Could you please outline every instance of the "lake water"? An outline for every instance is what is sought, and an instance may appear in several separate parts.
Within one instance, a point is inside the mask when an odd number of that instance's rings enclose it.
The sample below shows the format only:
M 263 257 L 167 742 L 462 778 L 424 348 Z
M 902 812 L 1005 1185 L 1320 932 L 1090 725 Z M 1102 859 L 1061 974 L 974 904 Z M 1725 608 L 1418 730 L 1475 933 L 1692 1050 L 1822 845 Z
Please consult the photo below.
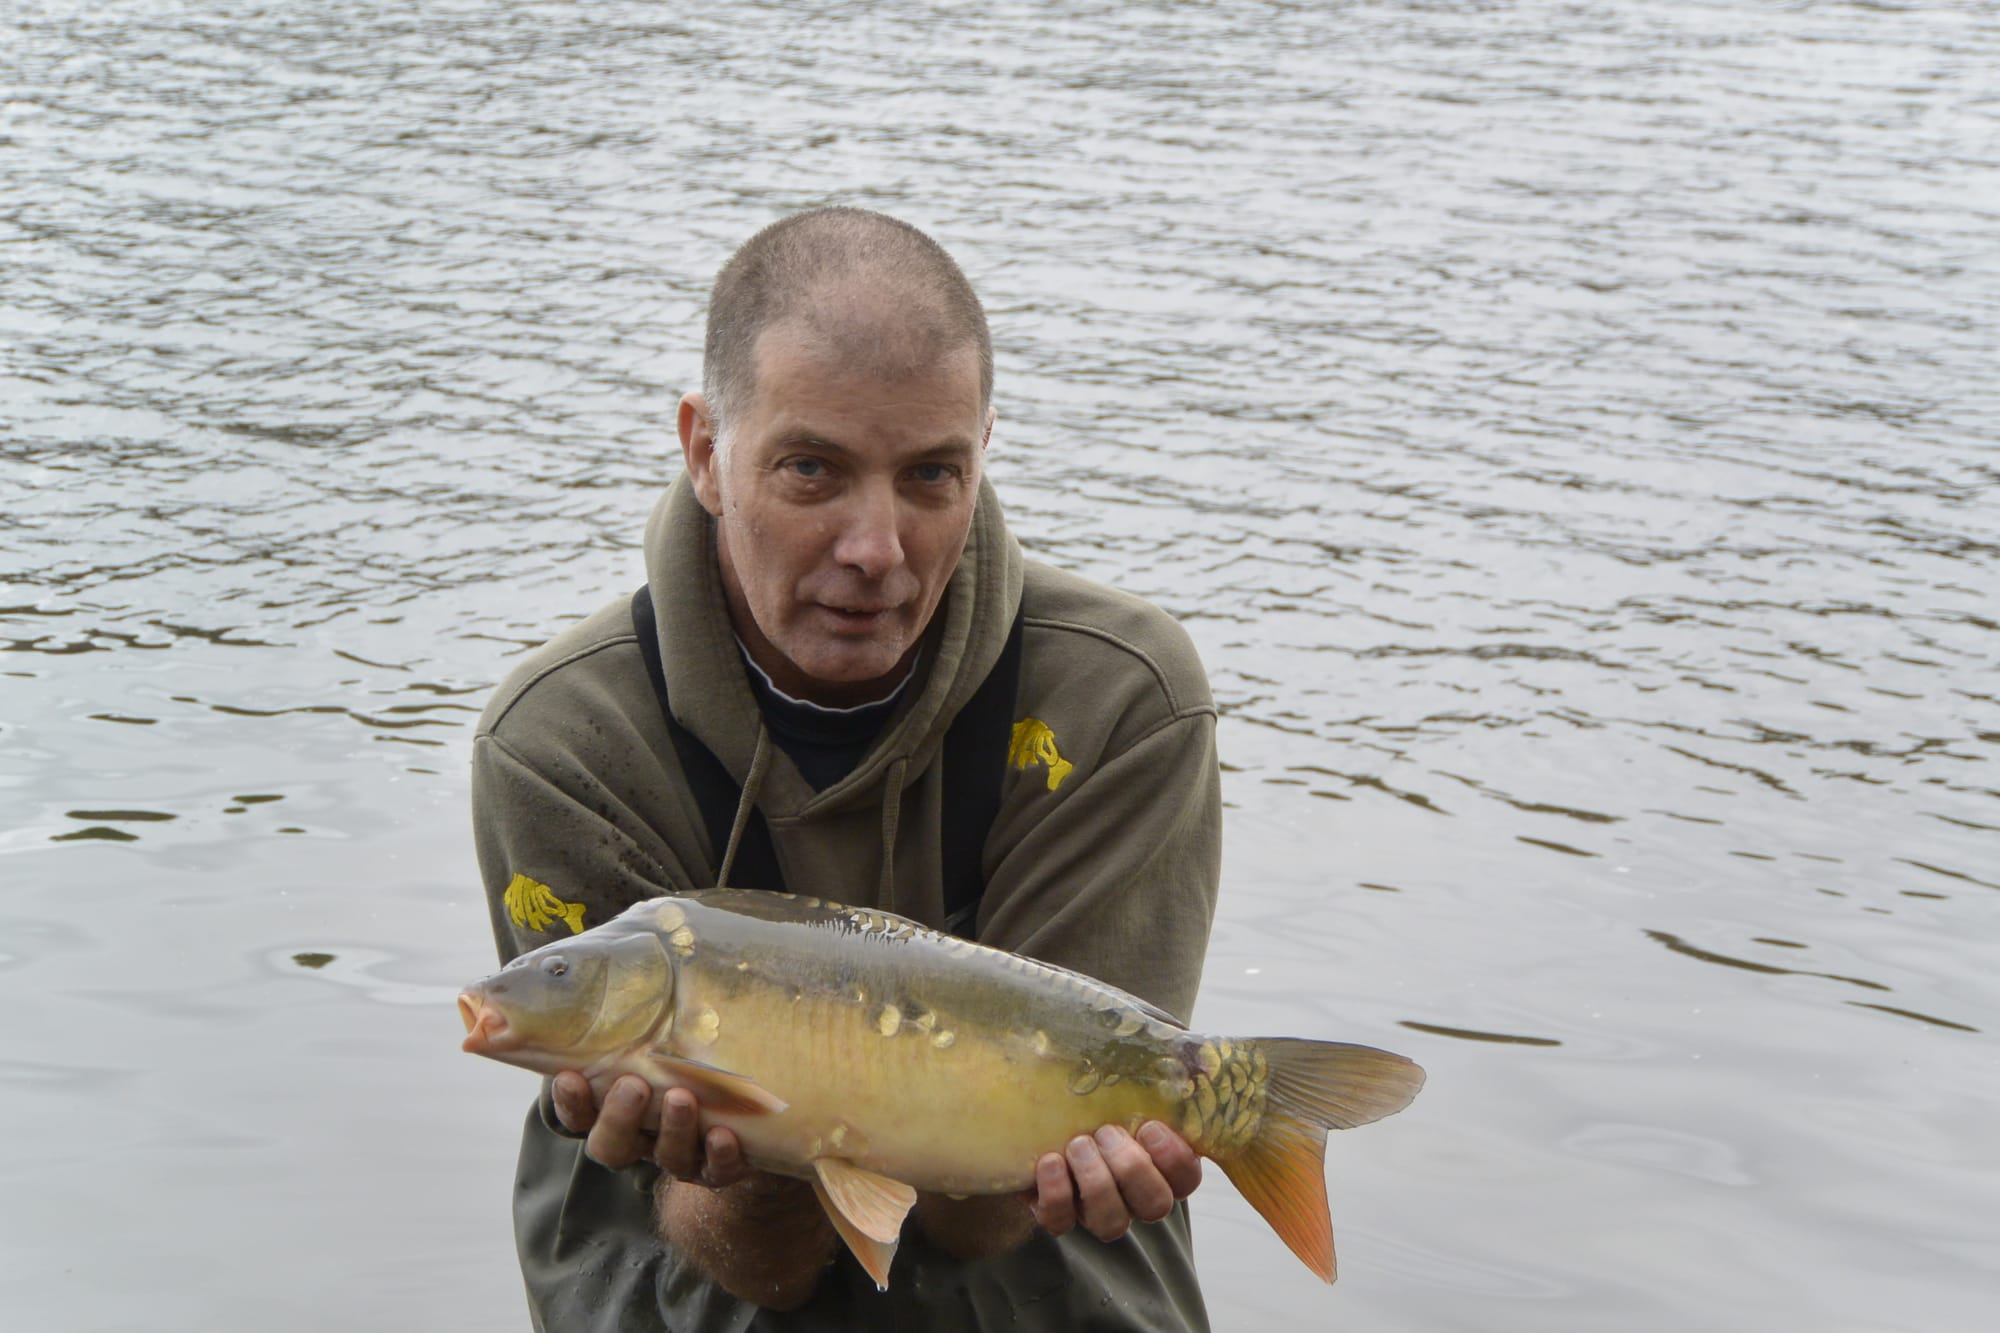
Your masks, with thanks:
M 464 814 L 470 724 L 517 654 L 639 580 L 643 516 L 674 469 L 673 404 L 696 380 L 705 285 L 730 248 L 775 215 L 825 201 L 883 207 L 930 229 L 960 258 L 990 305 L 1000 373 L 991 475 L 1032 553 L 1154 598 L 1187 622 L 1224 709 L 1227 878 L 1197 1023 L 1375 1042 L 1418 1058 L 1431 1082 L 1412 1110 L 1329 1146 L 1342 1280 L 1322 1289 L 1213 1172 L 1195 1218 L 1217 1328 L 1949 1331 L 1987 1327 L 2000 1263 L 2000 200 L 2000 21 L 1986 3 L 857 4 L 0 2 L 0 1008 L 0 1302 L 11 1326 L 71 1329 L 525 1328 L 506 1215 L 526 1075 L 460 1055 L 452 992 L 492 958 Z

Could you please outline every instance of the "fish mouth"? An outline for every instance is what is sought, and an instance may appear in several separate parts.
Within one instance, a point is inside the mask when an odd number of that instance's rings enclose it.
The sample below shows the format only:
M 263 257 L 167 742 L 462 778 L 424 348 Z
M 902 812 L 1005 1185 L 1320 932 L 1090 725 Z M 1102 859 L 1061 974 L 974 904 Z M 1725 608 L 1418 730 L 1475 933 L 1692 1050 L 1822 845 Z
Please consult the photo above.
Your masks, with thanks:
M 487 1004 L 484 997 L 468 990 L 457 995 L 457 1006 L 467 1034 L 462 1044 L 462 1050 L 471 1053 L 487 1053 L 499 1048 L 499 1039 L 507 1034 L 508 1024 L 505 1015 L 497 1008 Z

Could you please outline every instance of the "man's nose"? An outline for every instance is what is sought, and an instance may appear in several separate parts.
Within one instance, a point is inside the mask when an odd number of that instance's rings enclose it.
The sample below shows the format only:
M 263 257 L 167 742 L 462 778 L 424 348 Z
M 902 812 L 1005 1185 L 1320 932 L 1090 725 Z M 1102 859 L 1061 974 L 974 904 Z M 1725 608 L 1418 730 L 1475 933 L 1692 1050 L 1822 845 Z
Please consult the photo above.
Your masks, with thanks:
M 854 568 L 873 580 L 884 577 L 904 561 L 899 530 L 899 514 L 893 487 L 887 486 L 861 488 L 848 512 L 834 552 L 836 561 L 843 566 Z

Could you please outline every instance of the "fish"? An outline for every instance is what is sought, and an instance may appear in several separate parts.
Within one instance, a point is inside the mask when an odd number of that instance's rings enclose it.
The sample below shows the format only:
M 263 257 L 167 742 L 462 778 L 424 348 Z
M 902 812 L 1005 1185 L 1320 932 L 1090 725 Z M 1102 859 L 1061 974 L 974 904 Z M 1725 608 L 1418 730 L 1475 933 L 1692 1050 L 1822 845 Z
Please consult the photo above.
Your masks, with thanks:
M 656 1089 L 689 1088 L 708 1122 L 733 1129 L 750 1166 L 808 1180 L 842 1240 L 883 1290 L 905 1218 L 920 1191 L 960 1196 L 1017 1193 L 1033 1186 L 1037 1159 L 1102 1126 L 1162 1121 L 1218 1166 L 1304 1264 L 1329 1284 L 1337 1275 L 1323 1161 L 1327 1131 L 1365 1124 L 1405 1108 L 1424 1084 L 1424 1071 L 1404 1056 L 1367 1046 L 1284 1037 L 1226 1038 L 1197 1034 L 1151 1003 L 1083 974 L 935 931 L 905 917 L 790 894 L 721 888 L 643 900 L 605 923 L 526 953 L 457 995 L 466 1051 L 547 1075 L 571 1068 L 585 1075 L 599 1099 L 622 1074 L 637 1074 Z

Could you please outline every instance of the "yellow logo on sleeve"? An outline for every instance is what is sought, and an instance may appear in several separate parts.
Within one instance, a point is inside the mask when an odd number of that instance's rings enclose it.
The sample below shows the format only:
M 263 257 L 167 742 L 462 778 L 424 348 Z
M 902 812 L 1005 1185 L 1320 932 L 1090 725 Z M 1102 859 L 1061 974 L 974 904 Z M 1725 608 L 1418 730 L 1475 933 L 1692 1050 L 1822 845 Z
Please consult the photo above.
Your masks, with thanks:
M 540 932 L 546 931 L 555 920 L 562 920 L 568 924 L 573 934 L 582 933 L 585 910 L 584 904 L 562 901 L 549 886 L 517 872 L 504 892 L 503 902 L 513 923 L 517 926 Z
M 1048 767 L 1047 786 L 1049 791 L 1056 791 L 1061 783 L 1073 770 L 1073 765 L 1060 756 L 1053 732 L 1047 724 L 1030 716 L 1014 724 L 1008 762 L 1015 768 L 1024 770 L 1032 764 L 1039 763 Z

